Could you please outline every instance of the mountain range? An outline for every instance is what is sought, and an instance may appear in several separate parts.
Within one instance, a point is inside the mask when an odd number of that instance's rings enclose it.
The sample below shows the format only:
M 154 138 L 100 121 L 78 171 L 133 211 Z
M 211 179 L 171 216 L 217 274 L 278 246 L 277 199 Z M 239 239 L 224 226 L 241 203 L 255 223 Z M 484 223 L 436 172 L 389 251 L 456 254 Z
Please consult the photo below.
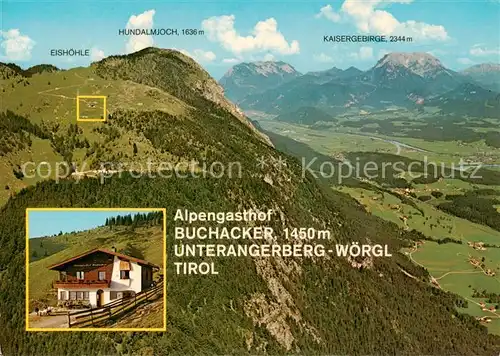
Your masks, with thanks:
M 241 88 L 251 82 L 255 88 L 246 95 L 230 96 L 242 109 L 277 114 L 294 111 L 302 107 L 315 107 L 331 114 L 337 114 L 352 108 L 359 108 L 376 110 L 394 106 L 413 108 L 417 105 L 437 104 L 460 100 L 467 102 L 467 109 L 460 104 L 457 108 L 448 105 L 440 106 L 443 111 L 463 113 L 472 108 L 474 112 L 480 112 L 486 115 L 498 116 L 499 103 L 494 99 L 500 91 L 498 79 L 500 72 L 500 66 L 492 64 L 479 65 L 460 72 L 446 68 L 439 59 L 427 53 L 389 53 L 384 56 L 370 69 L 362 71 L 354 67 L 343 70 L 334 67 L 328 70 L 303 74 L 294 73 L 294 78 L 283 80 L 279 85 L 277 80 L 272 87 L 255 87 L 263 75 L 255 72 L 250 76 L 241 76 L 232 69 L 224 76 L 224 81 L 219 81 L 226 91 L 236 92 L 235 85 Z M 474 95 L 460 89 L 465 85 L 474 85 L 485 90 L 475 90 Z M 246 67 L 252 64 L 244 63 L 235 67 Z M 462 94 L 461 99 L 457 98 L 457 88 Z M 226 89 L 227 82 L 233 83 L 230 88 Z M 275 67 L 284 67 L 281 62 Z
M 496 63 L 483 63 L 468 68 L 460 72 L 462 74 L 479 83 L 485 87 L 485 88 L 500 92 L 500 64 Z
M 218 82 L 224 87 L 226 97 L 236 102 L 248 95 L 260 93 L 266 90 L 271 89 L 296 78 L 302 75 L 294 67 L 281 61 L 266 61 L 262 62 L 241 63 L 232 67 Z

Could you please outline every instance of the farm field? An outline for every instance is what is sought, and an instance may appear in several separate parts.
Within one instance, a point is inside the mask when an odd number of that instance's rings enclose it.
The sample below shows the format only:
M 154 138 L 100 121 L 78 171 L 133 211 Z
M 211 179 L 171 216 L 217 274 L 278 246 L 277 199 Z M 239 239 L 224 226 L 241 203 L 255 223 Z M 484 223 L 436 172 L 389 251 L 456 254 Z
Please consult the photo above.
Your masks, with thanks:
M 409 158 L 421 160 L 425 156 L 428 161 L 442 162 L 448 166 L 454 164 L 458 166 L 460 159 L 471 164 L 482 163 L 492 165 L 500 164 L 500 148 L 488 146 L 483 139 L 472 142 L 464 142 L 460 140 L 451 140 L 443 141 L 427 140 L 399 135 L 394 137 L 383 132 L 368 132 L 352 127 L 343 126 L 342 122 L 349 122 L 346 118 L 340 119 L 338 123 L 319 123 L 308 126 L 276 121 L 268 118 L 258 120 L 259 124 L 266 130 L 281 134 L 310 145 L 313 149 L 326 154 L 333 154 L 343 151 L 352 151 L 355 146 L 356 151 L 376 152 L 396 154 L 401 154 Z M 378 115 L 369 116 L 372 121 L 382 121 Z M 495 124 L 491 123 L 491 130 L 496 130 L 498 124 L 495 119 Z M 370 123 L 363 126 L 370 127 Z M 363 119 L 369 121 L 368 117 Z M 418 122 L 415 127 L 419 127 Z
M 411 206 L 403 202 L 398 198 L 388 193 L 381 193 L 361 188 L 341 187 L 335 188 L 348 194 L 360 202 L 371 213 L 382 218 L 393 222 L 402 228 L 411 230 L 414 229 L 423 233 L 428 236 L 438 239 L 451 238 L 460 240 L 464 242 L 481 242 L 500 246 L 500 232 L 486 226 L 474 223 L 469 221 L 446 213 L 436 208 L 429 203 L 422 202 L 417 199 L 411 199 L 416 206 Z M 402 218 L 407 216 L 407 220 Z
M 441 289 L 455 293 L 465 298 L 468 302 L 468 307 L 463 309 L 475 317 L 491 317 L 491 322 L 486 324 L 492 333 L 500 334 L 500 313 L 499 302 L 489 303 L 487 298 L 481 298 L 474 295 L 474 291 L 483 291 L 500 295 L 500 248 L 487 248 L 483 251 L 476 250 L 465 244 L 458 244 L 452 243 L 440 244 L 426 240 L 422 245 L 413 250 L 406 251 L 414 262 L 426 268 L 439 285 Z M 478 261 L 483 261 L 484 266 L 472 266 L 471 259 Z M 486 270 L 490 270 L 496 275 L 486 275 Z M 484 307 L 479 303 L 484 303 Z

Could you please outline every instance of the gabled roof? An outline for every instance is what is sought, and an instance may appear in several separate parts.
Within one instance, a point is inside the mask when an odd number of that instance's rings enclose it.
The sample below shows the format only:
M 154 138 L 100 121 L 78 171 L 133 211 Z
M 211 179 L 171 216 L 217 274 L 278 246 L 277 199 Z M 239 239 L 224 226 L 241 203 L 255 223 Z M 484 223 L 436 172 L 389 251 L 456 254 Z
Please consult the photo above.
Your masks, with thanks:
M 141 265 L 159 269 L 160 267 L 154 264 L 147 261 L 130 256 L 113 251 L 105 249 L 100 248 L 96 248 L 71 258 L 55 264 L 51 265 L 46 268 L 51 269 L 57 269 L 57 268 L 92 254 L 98 252 L 99 252 L 115 256 L 123 260 L 127 260 Z

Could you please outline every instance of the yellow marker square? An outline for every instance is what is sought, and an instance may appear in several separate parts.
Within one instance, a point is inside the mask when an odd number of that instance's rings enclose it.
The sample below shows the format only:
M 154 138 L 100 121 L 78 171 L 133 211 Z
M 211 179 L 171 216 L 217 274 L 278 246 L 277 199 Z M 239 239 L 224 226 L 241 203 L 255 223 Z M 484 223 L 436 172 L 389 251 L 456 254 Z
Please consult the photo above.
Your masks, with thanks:
M 77 121 L 82 122 L 102 122 L 106 121 L 107 112 L 106 107 L 106 101 L 107 97 L 105 96 L 81 95 L 77 95 L 76 105 Z M 91 101 L 92 99 L 97 100 L 102 100 L 102 109 L 103 107 L 102 117 L 87 117 L 87 115 L 81 115 L 81 104 L 86 105 L 91 108 L 95 108 L 95 103 Z

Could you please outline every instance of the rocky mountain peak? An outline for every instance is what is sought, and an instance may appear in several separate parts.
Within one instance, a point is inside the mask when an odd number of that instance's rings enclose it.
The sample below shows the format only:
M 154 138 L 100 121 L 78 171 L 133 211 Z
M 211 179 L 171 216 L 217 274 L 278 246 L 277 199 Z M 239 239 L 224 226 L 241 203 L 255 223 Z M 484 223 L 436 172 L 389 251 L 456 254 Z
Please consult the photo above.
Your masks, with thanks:
M 231 68 L 225 73 L 224 77 L 228 77 L 239 74 L 248 73 L 246 74 L 265 76 L 263 77 L 276 76 L 296 76 L 301 75 L 294 67 L 287 63 L 280 61 L 259 61 L 257 62 L 246 62 L 238 64 Z
M 240 63 L 230 68 L 220 80 L 219 83 L 224 87 L 226 96 L 231 100 L 237 102 L 246 96 L 276 87 L 288 81 L 295 79 L 302 75 L 291 65 L 281 61 L 260 61 L 258 62 L 248 62 Z
M 293 74 L 298 73 L 293 66 L 284 62 L 280 61 L 276 62 L 272 61 L 262 61 L 253 63 L 256 72 L 265 76 L 272 74 L 278 74 L 284 72 L 284 73 Z
M 407 53 L 395 52 L 386 55 L 378 61 L 374 68 L 385 68 L 389 69 L 396 68 L 404 68 L 415 74 L 423 77 L 432 76 L 438 72 L 446 69 L 437 58 L 428 53 L 416 52 Z

